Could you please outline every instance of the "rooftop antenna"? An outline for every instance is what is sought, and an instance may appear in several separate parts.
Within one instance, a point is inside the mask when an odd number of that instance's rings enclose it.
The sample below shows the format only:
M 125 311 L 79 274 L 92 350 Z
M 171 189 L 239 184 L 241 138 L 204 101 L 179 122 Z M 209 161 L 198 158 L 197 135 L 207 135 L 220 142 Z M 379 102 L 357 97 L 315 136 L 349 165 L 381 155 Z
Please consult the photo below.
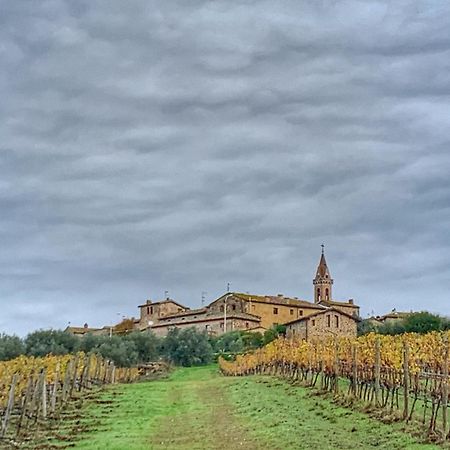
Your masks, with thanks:
M 168 299 L 169 297 L 169 292 L 170 291 L 166 290 L 165 289 L 164 294 L 165 299 Z
M 322 242 L 321 246 L 322 250 L 322 255 L 324 255 L 324 248 L 325 246 Z
M 230 292 L 230 288 L 231 284 L 229 281 L 227 284 L 227 292 Z
M 201 296 L 201 304 L 203 308 L 205 303 L 205 298 L 207 293 L 206 291 L 202 291 Z

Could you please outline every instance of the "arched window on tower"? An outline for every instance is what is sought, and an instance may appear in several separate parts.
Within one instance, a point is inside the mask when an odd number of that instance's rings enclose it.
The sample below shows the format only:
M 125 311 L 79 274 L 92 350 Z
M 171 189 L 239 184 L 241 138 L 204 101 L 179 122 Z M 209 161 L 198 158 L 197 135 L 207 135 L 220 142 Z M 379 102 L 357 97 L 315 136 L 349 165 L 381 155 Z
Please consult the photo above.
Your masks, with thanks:
M 329 290 L 330 289 L 326 288 L 325 293 L 325 298 L 327 302 L 329 299 Z
M 318 288 L 317 291 L 317 297 L 320 302 L 320 297 L 321 291 L 320 293 L 320 288 Z

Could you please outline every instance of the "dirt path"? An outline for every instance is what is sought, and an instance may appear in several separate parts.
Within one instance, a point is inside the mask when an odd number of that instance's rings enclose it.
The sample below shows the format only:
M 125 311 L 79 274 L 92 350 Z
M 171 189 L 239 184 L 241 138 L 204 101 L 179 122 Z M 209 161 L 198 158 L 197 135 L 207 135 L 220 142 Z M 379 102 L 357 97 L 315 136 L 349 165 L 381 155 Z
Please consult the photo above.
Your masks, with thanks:
M 260 450 L 272 448 L 261 444 L 251 437 L 247 429 L 235 417 L 226 388 L 229 380 L 223 379 L 219 383 L 217 377 L 208 377 L 202 380 L 193 380 L 180 383 L 171 394 L 171 400 L 181 411 L 170 417 L 165 417 L 160 420 L 158 433 L 151 440 L 151 448 L 157 449 L 161 448 L 170 449 L 200 449 L 223 450 L 237 449 L 250 450 Z

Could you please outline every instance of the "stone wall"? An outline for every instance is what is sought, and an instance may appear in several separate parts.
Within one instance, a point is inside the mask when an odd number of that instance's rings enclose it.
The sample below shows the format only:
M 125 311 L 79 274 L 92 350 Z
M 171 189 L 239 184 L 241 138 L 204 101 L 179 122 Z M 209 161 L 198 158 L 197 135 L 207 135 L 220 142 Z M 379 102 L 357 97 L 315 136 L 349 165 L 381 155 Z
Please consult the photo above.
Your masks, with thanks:
M 325 337 L 331 337 L 335 336 L 340 337 L 356 337 L 357 333 L 357 321 L 335 310 L 329 311 L 310 318 L 287 325 L 287 337 L 309 340 L 321 339 Z
M 253 302 L 249 302 L 247 312 L 254 315 L 261 317 L 261 326 L 265 328 L 269 328 L 276 324 L 283 324 L 294 320 L 298 318 L 304 317 L 317 312 L 319 310 L 311 304 L 311 307 L 305 306 L 284 305 L 271 303 Z
M 150 327 L 150 331 L 152 331 L 159 336 L 165 336 L 172 327 L 183 329 L 194 327 L 199 331 L 206 332 L 210 334 L 217 335 L 224 333 L 224 321 L 223 317 L 211 318 L 205 318 L 206 319 L 200 321 L 168 323 L 169 324 L 163 326 L 161 324 L 154 327 Z M 235 318 L 231 317 L 227 319 L 227 332 L 238 330 L 246 330 L 254 327 L 258 325 L 257 321 L 248 320 L 240 318 Z

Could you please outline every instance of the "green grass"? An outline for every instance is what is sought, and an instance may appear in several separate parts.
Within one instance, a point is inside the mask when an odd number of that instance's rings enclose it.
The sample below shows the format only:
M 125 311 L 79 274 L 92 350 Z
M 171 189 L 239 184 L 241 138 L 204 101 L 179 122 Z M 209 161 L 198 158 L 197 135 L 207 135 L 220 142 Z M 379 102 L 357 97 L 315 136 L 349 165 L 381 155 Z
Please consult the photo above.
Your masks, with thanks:
M 221 377 L 215 365 L 201 368 L 178 369 L 165 380 L 115 386 L 102 393 L 99 399 L 91 401 L 83 407 L 81 413 L 59 431 L 59 441 L 53 440 L 52 444 L 70 445 L 77 449 L 137 450 L 146 449 L 283 449 L 430 449 L 438 447 L 430 444 L 421 444 L 410 435 L 401 431 L 402 424 L 387 425 L 358 412 L 336 405 L 330 399 L 315 395 L 313 390 L 294 386 L 274 378 L 266 377 Z

